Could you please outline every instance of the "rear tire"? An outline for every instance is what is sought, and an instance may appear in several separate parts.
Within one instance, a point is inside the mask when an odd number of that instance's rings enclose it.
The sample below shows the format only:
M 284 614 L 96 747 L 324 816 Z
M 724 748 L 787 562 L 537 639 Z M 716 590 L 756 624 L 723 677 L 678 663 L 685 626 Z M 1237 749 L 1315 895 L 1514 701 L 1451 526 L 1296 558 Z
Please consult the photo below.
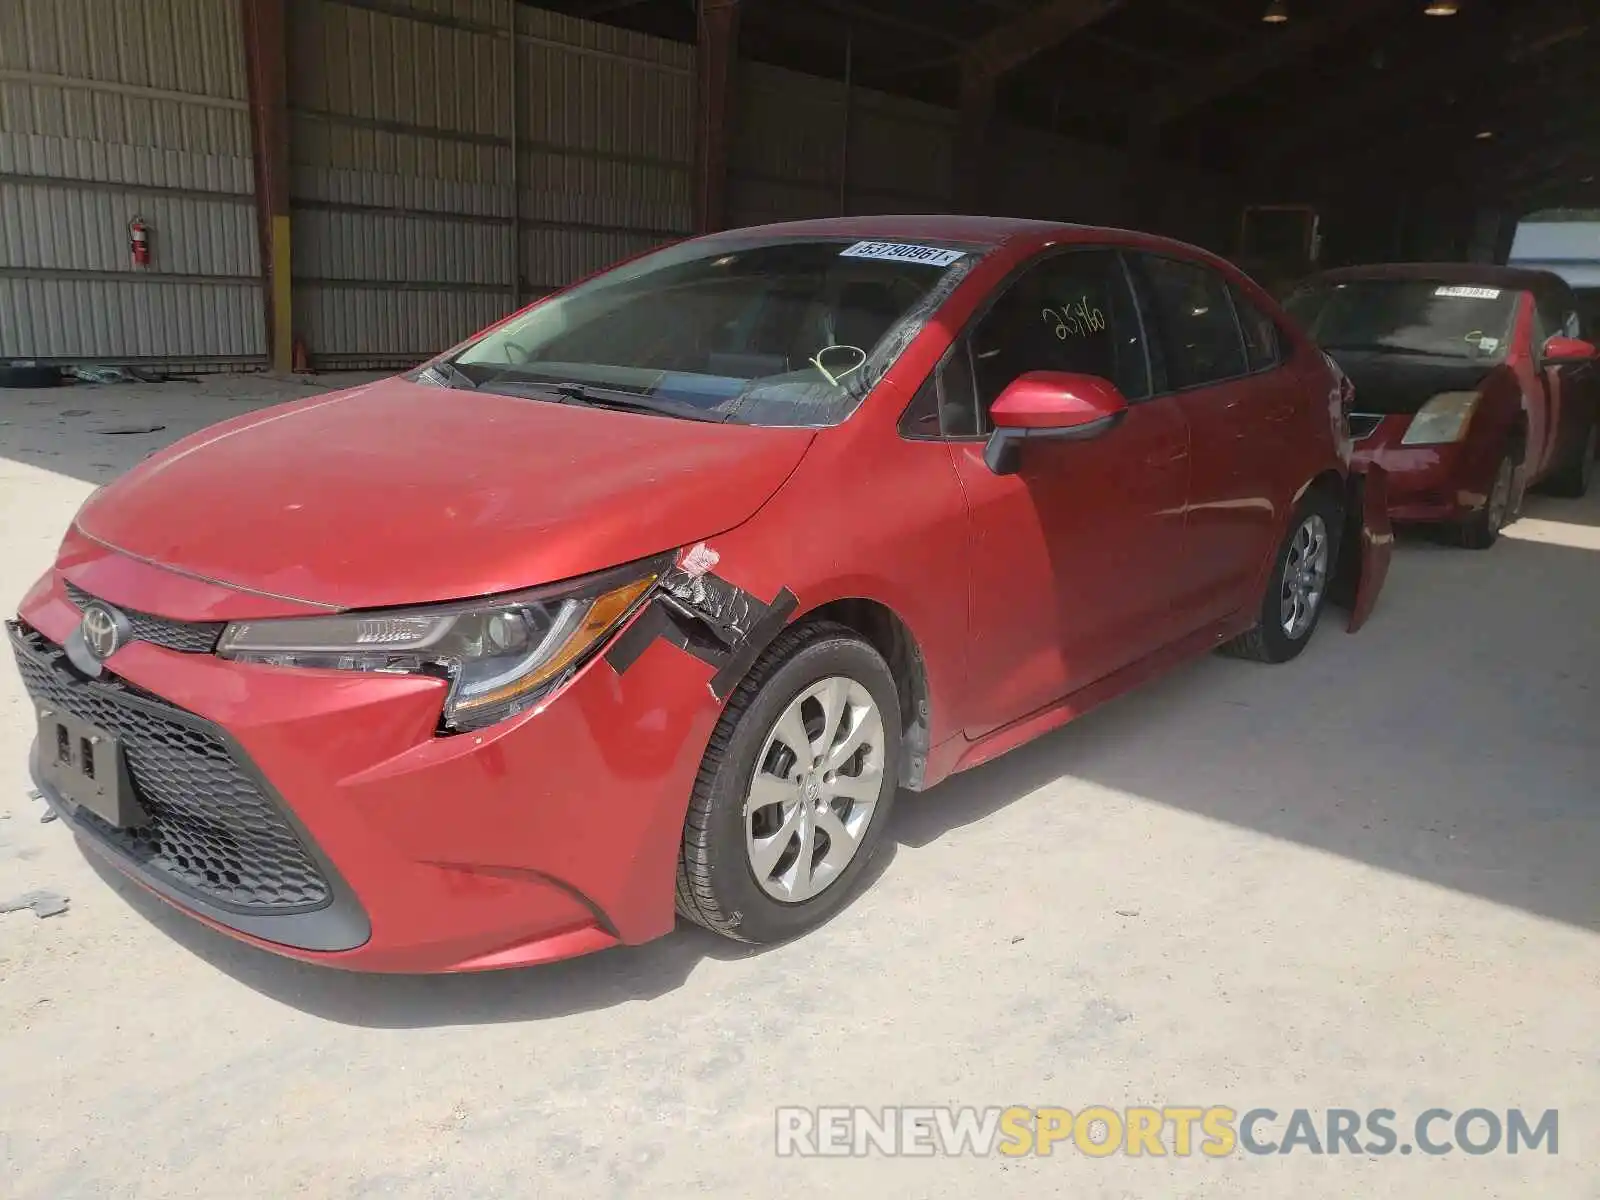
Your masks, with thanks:
M 1272 664 L 1287 662 L 1302 653 L 1320 621 L 1339 557 L 1342 514 L 1337 503 L 1324 491 L 1313 488 L 1301 502 L 1275 560 L 1255 627 L 1221 647 L 1223 653 L 1233 657 Z M 1309 572 L 1303 561 L 1308 541 L 1320 549 L 1315 550 L 1321 564 Z M 1290 607 L 1296 594 L 1309 611 Z
M 775 640 L 735 691 L 715 729 L 693 789 L 680 851 L 675 904 L 680 914 L 714 932 L 738 941 L 765 944 L 794 938 L 821 925 L 846 904 L 883 839 L 897 789 L 902 727 L 895 678 L 880 653 L 848 628 L 828 621 L 794 625 Z
M 1592 418 L 1581 440 L 1578 454 L 1549 479 L 1548 490 L 1555 495 L 1568 498 L 1581 498 L 1588 493 L 1593 479 L 1596 455 L 1600 448 L 1600 424 Z
M 1463 549 L 1486 550 L 1495 544 L 1511 513 L 1517 481 L 1517 467 L 1512 455 L 1508 453 L 1501 458 L 1489 496 L 1481 510 L 1466 522 L 1445 526 L 1446 539 Z

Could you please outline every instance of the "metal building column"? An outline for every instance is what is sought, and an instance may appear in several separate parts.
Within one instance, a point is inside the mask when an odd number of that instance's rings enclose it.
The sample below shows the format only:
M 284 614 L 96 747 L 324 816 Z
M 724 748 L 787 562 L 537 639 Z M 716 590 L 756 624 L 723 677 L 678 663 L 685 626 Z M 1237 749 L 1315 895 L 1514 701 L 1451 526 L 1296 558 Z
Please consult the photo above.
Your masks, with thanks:
M 697 89 L 697 125 L 695 179 L 695 223 L 697 232 L 711 232 L 725 227 L 729 143 L 728 116 L 734 67 L 737 56 L 739 0 L 698 0 Z
M 981 72 L 968 65 L 962 71 L 956 142 L 956 177 L 953 181 L 953 192 L 957 211 L 971 214 L 985 214 L 988 210 L 990 163 L 990 128 L 995 108 L 996 81 L 993 75 Z
M 268 289 L 266 319 L 272 369 L 285 373 L 293 369 L 293 323 L 289 185 L 289 130 L 287 88 L 287 45 L 285 0 L 242 0 L 246 66 L 249 86 L 258 219 L 261 227 L 262 261 Z

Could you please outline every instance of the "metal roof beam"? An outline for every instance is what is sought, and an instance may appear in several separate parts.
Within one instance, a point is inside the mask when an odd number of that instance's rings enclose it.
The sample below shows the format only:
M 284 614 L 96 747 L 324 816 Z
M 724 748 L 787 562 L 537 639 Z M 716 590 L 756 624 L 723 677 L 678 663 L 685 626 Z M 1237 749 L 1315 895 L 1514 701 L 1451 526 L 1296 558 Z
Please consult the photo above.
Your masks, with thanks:
M 1158 128 L 1191 111 L 1241 89 L 1261 76 L 1282 68 L 1376 16 L 1398 6 L 1398 0 L 1349 0 L 1320 17 L 1290 24 L 1268 38 L 1252 39 L 1249 45 L 1178 78 L 1152 95 L 1141 115 L 1143 122 Z
M 993 81 L 999 79 L 1038 54 L 1062 42 L 1078 31 L 1101 20 L 1120 7 L 1125 0 L 1046 0 L 986 34 L 971 45 L 963 55 L 963 76 L 973 80 Z

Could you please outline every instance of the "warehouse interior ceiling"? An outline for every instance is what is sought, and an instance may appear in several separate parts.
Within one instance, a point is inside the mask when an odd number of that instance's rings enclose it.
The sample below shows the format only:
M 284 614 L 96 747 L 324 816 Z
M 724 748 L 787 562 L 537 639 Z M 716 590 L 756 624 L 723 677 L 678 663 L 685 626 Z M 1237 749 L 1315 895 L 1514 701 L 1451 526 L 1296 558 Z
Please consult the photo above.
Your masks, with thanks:
M 1027 47 L 996 85 L 995 112 L 1012 122 L 1114 147 L 1149 136 L 1163 159 L 1228 171 L 1267 192 L 1302 193 L 1359 184 L 1390 192 L 1407 183 L 1452 189 L 1458 201 L 1513 211 L 1600 201 L 1600 5 L 1591 0 L 1279 0 L 967 0 L 739 0 L 740 56 L 829 78 L 849 77 L 861 86 L 956 108 L 973 51 L 1015 30 Z M 682 41 L 695 40 L 697 0 L 537 0 L 538 6 Z M 1270 8 L 1289 18 L 1276 24 L 1263 20 Z

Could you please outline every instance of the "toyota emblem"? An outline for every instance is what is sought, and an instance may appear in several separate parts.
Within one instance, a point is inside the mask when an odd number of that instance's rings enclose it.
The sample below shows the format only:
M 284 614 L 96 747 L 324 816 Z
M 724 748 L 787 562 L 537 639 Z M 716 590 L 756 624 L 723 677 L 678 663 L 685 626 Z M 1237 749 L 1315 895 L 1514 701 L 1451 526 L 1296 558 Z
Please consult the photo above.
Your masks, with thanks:
M 106 660 L 119 649 L 123 641 L 123 635 L 120 623 L 110 610 L 100 604 L 92 604 L 84 609 L 81 626 L 82 635 L 86 646 L 96 659 Z

